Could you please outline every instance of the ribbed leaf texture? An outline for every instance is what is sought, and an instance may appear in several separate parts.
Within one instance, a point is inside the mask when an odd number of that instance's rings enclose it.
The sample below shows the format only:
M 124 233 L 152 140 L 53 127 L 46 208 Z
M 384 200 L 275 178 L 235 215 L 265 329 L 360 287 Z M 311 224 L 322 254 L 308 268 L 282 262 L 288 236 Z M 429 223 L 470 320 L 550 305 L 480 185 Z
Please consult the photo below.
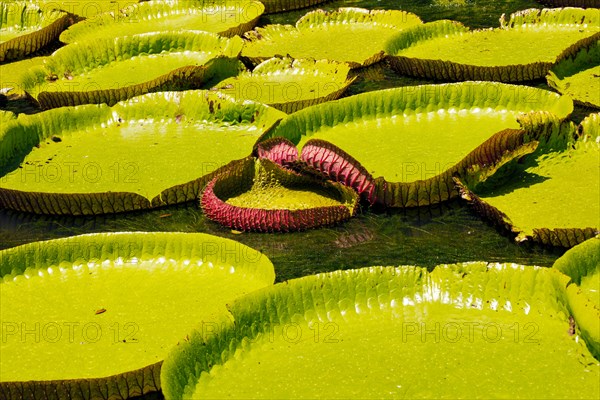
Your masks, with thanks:
M 258 161 L 267 173 L 265 193 L 268 202 L 269 191 L 274 189 L 269 185 L 281 186 L 291 189 L 296 188 L 311 191 L 319 188 L 329 193 L 340 205 L 304 207 L 296 209 L 279 209 L 236 206 L 225 202 L 230 198 L 250 190 L 257 179 L 256 160 L 253 156 L 233 164 L 217 175 L 206 187 L 202 195 L 201 204 L 207 217 L 223 225 L 242 231 L 275 232 L 287 232 L 303 230 L 338 223 L 347 219 L 354 215 L 358 203 L 356 194 L 351 190 L 337 184 L 332 184 L 325 182 L 284 169 L 267 159 L 262 159 Z

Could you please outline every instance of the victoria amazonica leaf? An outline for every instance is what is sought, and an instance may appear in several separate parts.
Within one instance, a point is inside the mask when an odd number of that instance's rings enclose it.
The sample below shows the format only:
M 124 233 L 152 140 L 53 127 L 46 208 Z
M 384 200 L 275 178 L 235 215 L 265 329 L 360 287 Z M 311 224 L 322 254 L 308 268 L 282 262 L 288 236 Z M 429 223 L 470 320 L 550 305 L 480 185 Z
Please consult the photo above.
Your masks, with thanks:
M 522 113 L 540 110 L 549 111 L 564 119 L 572 110 L 572 101 L 548 91 L 526 87 L 487 82 L 467 82 L 458 84 L 428 85 L 400 88 L 361 94 L 307 108 L 289 116 L 272 132 L 267 135 L 287 138 L 301 149 L 303 160 L 335 180 L 341 181 L 354 187 L 371 201 L 395 207 L 405 207 L 426 205 L 446 200 L 457 195 L 452 180 L 452 175 L 471 176 L 477 182 L 482 181 L 512 157 L 532 151 L 533 143 L 525 143 L 517 117 Z
M 261 63 L 251 72 L 243 72 L 236 76 L 225 80 L 216 85 L 217 90 L 237 98 L 248 99 L 269 105 L 288 113 L 292 113 L 308 106 L 339 98 L 354 79 L 348 77 L 350 68 L 347 64 L 324 60 L 294 60 L 288 57 L 282 58 L 272 58 Z
M 230 308 L 236 324 L 211 337 L 199 331 L 190 334 L 191 340 L 174 348 L 163 365 L 161 380 L 165 397 L 170 400 L 212 398 L 480 398 L 500 397 L 535 398 L 595 397 L 600 389 L 600 368 L 577 328 L 570 333 L 569 310 L 565 293 L 567 277 L 554 270 L 511 264 L 489 264 L 480 262 L 437 267 L 429 274 L 425 268 L 411 267 L 389 268 L 375 267 L 316 275 L 293 280 L 264 289 L 238 299 Z M 422 360 L 438 360 L 429 364 Z
M 0 142 L 0 158 L 3 162 L 0 183 L 0 203 L 7 208 L 45 214 L 93 214 L 110 213 L 149 208 L 195 200 L 203 187 L 216 171 L 232 161 L 247 157 L 252 151 L 255 140 L 286 114 L 258 103 L 237 101 L 220 93 L 200 91 L 162 92 L 137 97 L 112 107 L 92 105 L 56 109 L 29 116 L 22 116 L 5 132 Z
M 195 31 L 181 31 L 177 32 L 160 32 L 78 42 L 60 49 L 44 61 L 43 67 L 33 69 L 22 78 L 24 90 L 38 100 L 43 108 L 49 108 L 92 103 L 105 103 L 112 105 L 119 101 L 138 95 L 154 91 L 174 89 L 199 88 L 201 84 L 217 73 L 221 73 L 222 78 L 236 74 L 240 70 L 233 61 L 225 67 L 210 69 L 207 63 L 217 56 L 236 57 L 241 50 L 242 42 L 239 37 L 229 39 L 210 33 Z
M 66 398 L 71 393 L 86 392 L 85 398 L 104 398 L 129 397 L 160 389 L 158 378 L 161 363 L 170 348 L 185 337 L 187 332 L 204 324 L 217 325 L 227 320 L 226 305 L 239 296 L 272 284 L 275 278 L 273 266 L 266 256 L 237 242 L 205 234 L 167 233 L 113 233 L 86 235 L 51 241 L 33 243 L 0 252 L 2 316 L 2 326 L 8 330 L 1 344 L 0 390 L 4 398 L 16 398 L 25 391 L 27 398 L 44 398 L 44 393 L 54 393 L 59 398 Z M 15 326 L 19 332 L 10 331 Z
M 421 20 L 415 14 L 393 10 L 369 10 L 357 8 L 341 8 L 336 11 L 328 12 L 321 10 L 311 11 L 297 21 L 296 25 L 269 25 L 263 28 L 258 28 L 245 34 L 249 41 L 244 47 L 242 54 L 257 63 L 277 55 L 283 56 L 288 55 L 296 59 L 308 58 L 329 60 L 349 63 L 353 68 L 372 64 L 381 60 L 386 41 L 399 31 L 415 25 L 421 24 Z
M 65 12 L 43 9 L 38 2 L 12 1 L 0 1 L 0 62 L 14 61 L 22 58 L 40 49 L 56 39 L 69 23 L 69 16 Z
M 517 236 L 517 240 L 531 239 L 554 246 L 570 247 L 594 236 L 600 231 L 600 204 L 598 200 L 600 189 L 599 161 L 600 155 L 600 114 L 592 114 L 581 123 L 581 136 L 565 135 L 562 139 L 564 146 L 545 152 L 537 152 L 523 163 L 518 171 L 505 184 L 475 192 L 463 191 L 463 198 L 476 205 L 484 215 L 513 231 Z
M 547 76 L 547 80 L 549 85 L 561 93 L 572 97 L 574 101 L 589 107 L 600 108 L 600 41 L 596 41 L 590 47 L 583 49 L 573 57 L 563 60 L 552 69 Z
M 195 0 L 177 0 L 168 2 L 158 1 L 150 1 L 133 4 L 117 13 L 105 13 L 76 24 L 61 34 L 60 40 L 65 43 L 119 36 L 128 36 L 136 34 L 161 31 L 175 31 L 180 29 L 206 31 L 228 36 L 240 35 L 253 28 L 264 9 L 264 5 L 260 2 L 255 0 L 221 0 L 214 2 L 207 2 Z
M 500 28 L 471 31 L 460 23 L 446 20 L 437 21 L 410 29 L 397 35 L 387 43 L 386 52 L 391 55 L 390 59 L 393 67 L 401 73 L 426 78 L 461 81 L 468 80 L 487 80 L 507 82 L 525 81 L 542 78 L 555 63 L 575 53 L 579 49 L 597 40 L 600 36 L 600 9 L 587 9 L 566 8 L 562 9 L 527 10 L 512 14 L 508 23 L 503 22 Z

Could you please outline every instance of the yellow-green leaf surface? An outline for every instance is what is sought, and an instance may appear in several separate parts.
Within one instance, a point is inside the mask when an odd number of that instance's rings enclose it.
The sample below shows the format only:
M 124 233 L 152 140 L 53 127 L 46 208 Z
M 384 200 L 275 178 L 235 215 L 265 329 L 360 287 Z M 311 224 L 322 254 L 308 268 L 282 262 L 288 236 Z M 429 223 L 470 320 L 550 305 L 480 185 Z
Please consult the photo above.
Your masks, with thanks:
M 151 93 L 119 103 L 113 107 L 92 105 L 56 109 L 30 116 L 21 116 L 0 139 L 0 158 L 3 162 L 0 171 L 0 202 L 4 207 L 46 214 L 98 214 L 141 209 L 195 200 L 206 182 L 220 167 L 249 155 L 257 138 L 286 114 L 258 103 L 237 101 L 219 93 L 199 91 Z
M 429 274 L 425 268 L 411 267 L 389 268 L 376 267 L 304 277 L 261 290 L 239 299 L 230 307 L 235 323 L 214 335 L 199 330 L 190 335 L 190 342 L 180 343 L 165 360 L 161 374 L 163 392 L 168 400 L 200 398 L 489 398 L 596 398 L 600 393 L 600 368 L 577 329 L 570 333 L 569 311 L 565 297 L 566 277 L 555 270 L 510 264 L 467 263 L 459 265 L 438 266 Z
M 553 267 L 571 278 L 571 282 L 567 288 L 567 294 L 570 307 L 586 341 L 597 359 L 600 355 L 600 236 L 596 236 L 572 248 L 556 261 Z
M 124 92 L 122 96 L 116 96 L 116 101 L 121 100 L 151 91 L 154 87 L 166 84 L 164 77 L 186 68 L 199 68 L 212 59 L 218 56 L 236 57 L 241 50 L 242 42 L 239 37 L 229 39 L 220 37 L 215 34 L 197 31 L 181 31 L 177 32 L 160 32 L 112 38 L 106 38 L 84 42 L 78 42 L 60 49 L 45 60 L 44 66 L 33 70 L 23 77 L 23 88 L 33 97 L 39 99 L 45 109 L 61 105 L 44 98 L 53 98 L 52 94 L 65 93 L 73 102 L 67 105 L 75 105 L 93 102 L 106 102 L 112 105 L 110 91 Z M 90 92 L 98 93 L 89 100 L 77 94 Z M 172 80 L 179 79 L 185 81 L 185 76 L 178 76 Z
M 92 18 L 104 13 L 117 13 L 121 10 L 131 6 L 139 2 L 140 0 L 65 0 L 38 0 L 38 2 L 44 11 L 57 10 L 61 10 L 75 15 L 82 18 Z
M 34 52 L 56 39 L 68 24 L 69 20 L 67 13 L 53 10 L 45 10 L 36 2 L 14 1 L 1 1 L 0 6 L 0 62 L 16 60 Z
M 579 138 L 565 137 L 565 146 L 548 152 L 536 153 L 526 161 L 510 180 L 502 185 L 479 192 L 475 191 L 480 200 L 493 207 L 506 215 L 513 230 L 519 234 L 518 240 L 533 236 L 534 240 L 570 247 L 583 238 L 578 232 L 598 232 L 600 228 L 600 204 L 598 200 L 600 192 L 600 114 L 592 114 L 582 122 L 582 133 Z M 556 238 L 545 240 L 547 236 Z
M 221 0 L 213 2 L 208 2 L 193 0 L 176 0 L 167 2 L 159 1 L 151 1 L 134 4 L 117 13 L 106 13 L 73 25 L 66 31 L 61 34 L 60 39 L 64 43 L 118 36 L 126 36 L 143 33 L 162 31 L 175 31 L 182 28 L 216 33 L 226 36 L 240 35 L 253 28 L 264 10 L 264 6 L 261 2 L 254 0 Z
M 0 65 L 0 89 L 9 91 L 7 93 L 18 93 L 20 94 L 24 92 L 22 86 L 23 76 L 27 75 L 28 71 L 32 68 L 40 66 L 43 64 L 45 57 L 35 57 L 19 61 L 7 63 Z
M 203 321 L 219 322 L 227 318 L 226 305 L 239 296 L 273 284 L 275 278 L 273 266 L 266 256 L 240 243 L 205 234 L 165 233 L 113 233 L 87 235 L 30 244 L 0 252 L 3 339 L 1 344 L 0 388 L 7 389 L 7 382 L 46 381 L 105 378 L 108 382 L 117 378 L 111 376 L 144 368 L 162 361 L 170 348 L 183 338 L 189 330 L 202 326 Z
M 457 22 L 443 20 L 410 29 L 398 35 L 387 43 L 386 51 L 392 55 L 392 64 L 399 71 L 430 78 L 459 80 L 478 79 L 510 82 L 536 79 L 544 77 L 551 66 L 564 57 L 573 53 L 594 37 L 598 37 L 600 30 L 600 9 L 563 9 L 527 10 L 511 15 L 509 23 L 503 23 L 500 28 L 471 31 Z
M 588 48 L 583 49 L 574 57 L 565 59 L 554 67 L 549 73 L 547 77 L 548 84 L 563 94 L 572 97 L 574 101 L 590 107 L 600 108 L 600 41 L 597 41 Z
M 467 82 L 458 84 L 426 85 L 366 93 L 319 105 L 302 110 L 286 118 L 269 136 L 283 136 L 302 148 L 310 139 L 321 139 L 330 142 L 357 160 L 375 178 L 380 177 L 387 182 L 418 185 L 416 200 L 404 201 L 403 206 L 423 205 L 448 199 L 440 194 L 440 199 L 432 194 L 439 187 L 454 186 L 452 182 L 420 188 L 420 181 L 439 178 L 441 174 L 452 169 L 487 140 L 491 140 L 487 152 L 502 156 L 509 142 L 492 140 L 493 136 L 501 131 L 521 128 L 516 116 L 522 113 L 541 110 L 550 111 L 563 119 L 572 111 L 572 102 L 548 91 L 526 87 L 487 82 Z M 394 200 L 387 205 L 398 206 Z M 484 169 L 491 165 L 479 165 Z
M 260 64 L 251 72 L 244 72 L 237 76 L 225 80 L 216 85 L 217 90 L 237 98 L 248 99 L 269 105 L 288 113 L 292 113 L 308 106 L 339 98 L 354 79 L 348 77 L 350 68 L 347 64 L 324 60 L 294 60 L 288 57 L 269 59 Z
M 328 1 L 330 0 L 260 0 L 265 6 L 265 13 L 275 13 L 289 11 L 317 5 Z
M 252 208 L 268 210 L 282 209 L 287 210 L 297 210 L 321 207 L 344 206 L 353 214 L 357 199 L 350 196 L 342 197 L 345 192 L 335 193 L 332 187 L 320 187 L 316 185 L 310 186 L 309 180 L 285 171 L 276 169 L 275 165 L 268 160 L 254 160 L 248 164 L 254 167 L 255 173 L 248 190 L 240 193 L 236 193 L 226 199 L 226 203 L 233 206 L 243 208 Z
M 245 35 L 250 41 L 244 47 L 242 55 L 256 61 L 261 61 L 277 55 L 283 56 L 288 55 L 297 59 L 308 58 L 347 62 L 353 67 L 365 66 L 380 61 L 383 57 L 383 52 L 386 41 L 400 30 L 422 23 L 415 14 L 393 10 L 369 10 L 357 8 L 341 8 L 330 13 L 320 10 L 310 12 L 297 21 L 296 25 L 271 25 L 249 32 Z

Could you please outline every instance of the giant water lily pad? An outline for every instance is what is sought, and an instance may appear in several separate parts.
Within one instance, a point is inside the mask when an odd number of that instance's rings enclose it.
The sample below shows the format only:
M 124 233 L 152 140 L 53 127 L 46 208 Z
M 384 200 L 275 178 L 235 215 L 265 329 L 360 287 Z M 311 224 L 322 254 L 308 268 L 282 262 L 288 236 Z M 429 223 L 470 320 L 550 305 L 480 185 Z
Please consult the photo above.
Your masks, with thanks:
M 222 79 L 240 72 L 236 62 L 232 62 L 233 67 L 205 66 L 208 61 L 218 56 L 236 57 L 242 48 L 242 40 L 238 37 L 230 39 L 220 37 L 215 34 L 197 31 L 182 31 L 180 32 L 160 32 L 112 38 L 107 38 L 84 42 L 78 42 L 60 49 L 45 60 L 43 67 L 33 69 L 23 77 L 23 87 L 29 95 L 37 99 L 43 108 L 49 108 L 92 103 L 105 103 L 112 105 L 119 101 L 138 95 L 160 90 L 198 88 L 203 83 L 218 73 Z
M 257 63 L 277 55 L 302 59 L 307 58 L 347 62 L 353 67 L 370 65 L 383 59 L 384 43 L 400 30 L 422 23 L 415 14 L 393 10 L 370 10 L 355 8 L 341 8 L 330 13 L 320 10 L 310 12 L 297 21 L 296 25 L 269 25 L 263 28 L 258 28 L 244 35 L 250 40 L 244 47 L 242 54 Z
M 44 11 L 59 10 L 75 15 L 80 19 L 92 18 L 104 13 L 118 13 L 123 9 L 139 2 L 141 0 L 79 0 L 75 1 L 71 0 L 37 0 L 37 2 Z
M 25 93 L 22 87 L 23 76 L 27 74 L 29 70 L 35 67 L 41 66 L 46 58 L 40 56 L 12 62 L 0 65 L 0 91 L 9 94 L 17 93 L 21 94 Z
M 265 6 L 265 14 L 275 13 L 289 11 L 303 8 L 313 6 L 324 3 L 331 0 L 260 0 Z
M 40 49 L 56 39 L 69 23 L 69 17 L 67 13 L 59 11 L 44 11 L 38 4 L 24 1 L 1 1 L 0 6 L 0 62 L 15 60 L 22 58 Z
M 550 70 L 547 77 L 548 84 L 563 94 L 570 96 L 577 102 L 590 107 L 600 108 L 600 40 L 594 43 L 589 47 L 581 50 L 576 56 L 564 60 Z
M 217 89 L 236 98 L 248 99 L 269 105 L 288 113 L 292 113 L 308 106 L 339 98 L 354 79 L 348 77 L 350 68 L 347 64 L 324 60 L 294 60 L 288 57 L 269 59 L 260 64 L 251 72 L 244 72 L 234 77 L 225 80 L 216 85 Z
M 293 231 L 307 229 L 337 223 L 347 219 L 354 215 L 358 204 L 358 197 L 352 189 L 336 183 L 324 182 L 283 169 L 269 159 L 257 159 L 250 157 L 243 161 L 228 167 L 208 184 L 202 196 L 202 207 L 208 218 L 237 230 L 269 232 L 276 231 Z
M 116 233 L 112 234 L 95 234 L 30 244 L 0 252 L 1 290 L 3 339 L 1 343 L 0 392 L 5 399 L 16 398 L 24 392 L 27 399 L 45 398 L 44 393 L 52 393 L 58 398 L 68 398 L 70 393 L 86 392 L 85 398 L 125 398 L 160 389 L 159 378 L 160 364 L 169 350 L 191 330 L 205 322 L 216 326 L 226 315 L 226 305 L 237 297 L 272 284 L 275 278 L 273 266 L 266 256 L 237 242 L 205 234 L 163 233 Z
M 113 107 L 92 105 L 56 109 L 30 116 L 20 116 L 17 123 L 12 124 L 0 140 L 0 205 L 7 208 L 45 214 L 99 214 L 149 208 L 195 200 L 206 183 L 219 168 L 249 155 L 257 138 L 286 114 L 258 103 L 236 101 L 222 94 L 198 91 L 147 94 L 118 104 Z
M 224 36 L 231 36 L 240 35 L 253 28 L 264 10 L 263 4 L 255 0 L 222 0 L 209 3 L 195 0 L 176 0 L 167 2 L 157 1 L 151 1 L 134 4 L 118 13 L 106 13 L 79 23 L 72 26 L 59 37 L 61 41 L 67 43 L 108 37 L 123 36 L 160 31 L 175 31 L 183 27 L 188 30 L 196 30 L 217 33 Z
M 567 294 L 571 309 L 591 350 L 596 357 L 600 357 L 600 235 L 578 245 L 569 250 L 560 258 L 556 261 L 553 267 L 571 278 L 571 282 L 567 288 Z
M 600 8 L 600 0 L 537 0 L 541 3 L 554 7 L 572 7 L 593 8 Z
M 366 93 L 304 109 L 288 117 L 265 137 L 276 136 L 285 137 L 302 149 L 301 159 L 331 178 L 354 187 L 371 201 L 394 207 L 421 206 L 441 202 L 457 196 L 451 176 L 460 175 L 479 183 L 512 158 L 532 151 L 535 144 L 526 142 L 517 117 L 520 113 L 546 109 L 564 119 L 572 110 L 572 101 L 548 91 L 526 87 L 486 82 L 468 82 L 459 84 L 426 85 Z
M 412 28 L 401 33 L 387 43 L 386 50 L 390 56 L 392 66 L 401 73 L 419 77 L 447 80 L 487 80 L 507 82 L 525 81 L 542 78 L 555 63 L 575 53 L 579 49 L 600 38 L 600 9 L 587 9 L 566 8 L 562 9 L 527 10 L 512 14 L 508 23 L 503 22 L 500 28 L 471 31 L 458 22 L 443 20 Z
M 576 138 L 567 130 L 567 134 L 553 139 L 556 147 L 549 151 L 537 152 L 526 160 L 509 180 L 503 184 L 472 191 L 467 187 L 461 187 L 461 195 L 485 217 L 516 234 L 516 240 L 520 241 L 529 239 L 555 246 L 570 247 L 594 236 L 600 231 L 600 204 L 597 197 L 600 192 L 600 178 L 598 161 L 600 156 L 600 114 L 592 114 L 581 123 L 581 137 Z
M 163 365 L 161 380 L 165 396 L 168 400 L 210 398 L 519 398 L 595 398 L 600 392 L 600 365 L 588 350 L 577 327 L 570 332 L 570 314 L 564 291 L 568 278 L 554 270 L 510 264 L 469 263 L 461 265 L 439 266 L 432 272 L 416 267 L 386 268 L 376 267 L 304 277 L 261 290 L 239 299 L 230 308 L 234 322 L 214 336 L 198 331 L 190 335 L 190 341 L 176 346 Z

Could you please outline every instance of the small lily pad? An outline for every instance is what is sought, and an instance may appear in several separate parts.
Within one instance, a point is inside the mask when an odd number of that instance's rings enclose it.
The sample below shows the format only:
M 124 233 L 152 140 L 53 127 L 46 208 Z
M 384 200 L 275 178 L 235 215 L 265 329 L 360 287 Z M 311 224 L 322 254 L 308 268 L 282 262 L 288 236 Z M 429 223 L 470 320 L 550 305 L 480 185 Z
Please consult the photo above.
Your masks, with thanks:
M 390 56 L 391 66 L 400 73 L 423 78 L 460 81 L 469 80 L 485 80 L 507 82 L 525 81 L 543 78 L 553 65 L 600 38 L 600 9 L 587 9 L 566 8 L 562 9 L 527 10 L 512 14 L 508 23 L 503 21 L 500 28 L 471 31 L 458 22 L 442 20 L 411 28 L 399 34 L 387 43 L 386 51 Z
M 0 1 L 0 12 L 2 16 L 0 20 L 0 62 L 12 61 L 20 59 L 40 49 L 59 37 L 60 33 L 69 25 L 70 19 L 67 13 L 60 11 L 44 11 L 37 2 L 13 1 Z
M 125 398 L 160 390 L 159 376 L 161 363 L 170 349 L 192 329 L 205 326 L 204 321 L 215 327 L 227 318 L 226 305 L 239 296 L 273 284 L 275 277 L 273 266 L 266 256 L 237 242 L 205 234 L 171 233 L 109 233 L 87 235 L 29 244 L 0 252 L 0 293 L 2 305 L 1 322 L 4 336 L 1 343 L 0 390 L 3 398 L 17 398 L 21 396 L 32 399 L 48 398 L 43 394 L 51 393 L 58 398 L 69 398 L 74 393 L 84 393 L 88 399 Z
M 176 0 L 168 2 L 156 1 L 151 1 L 134 4 L 116 13 L 105 13 L 76 24 L 61 34 L 60 39 L 64 43 L 122 36 L 161 31 L 175 31 L 183 27 L 187 30 L 196 30 L 216 33 L 229 37 L 240 35 L 253 28 L 264 10 L 264 5 L 256 0 L 223 0 L 207 2 L 187 0 Z
M 242 162 L 236 163 L 225 169 L 208 184 L 202 196 L 202 207 L 207 217 L 229 227 L 242 231 L 260 231 L 265 232 L 302 230 L 337 223 L 347 219 L 354 215 L 358 202 L 358 197 L 353 190 L 339 184 L 324 182 L 283 169 L 268 159 L 257 159 L 250 157 Z
M 244 35 L 249 41 L 244 47 L 242 55 L 257 63 L 277 55 L 282 56 L 288 55 L 296 59 L 323 59 L 349 63 L 353 68 L 370 65 L 380 61 L 384 58 L 385 42 L 400 30 L 423 23 L 416 15 L 404 11 L 388 10 L 369 10 L 357 8 L 341 8 L 336 11 L 328 12 L 321 10 L 311 11 L 297 21 L 296 25 L 271 25 L 248 32 Z
M 325 60 L 294 60 L 288 57 L 269 59 L 260 64 L 251 72 L 243 72 L 237 76 L 225 80 L 216 85 L 216 89 L 233 97 L 238 98 L 248 99 L 266 104 L 288 113 L 292 113 L 306 107 L 339 98 L 355 78 L 349 78 L 350 67 L 346 64 Z
M 229 307 L 234 321 L 213 336 L 198 330 L 190 334 L 190 340 L 175 347 L 163 364 L 161 380 L 165 397 L 170 400 L 210 398 L 462 398 L 594 398 L 600 392 L 600 365 L 588 349 L 575 319 L 572 330 L 569 305 L 564 289 L 569 279 L 556 270 L 519 265 L 478 263 L 438 266 L 429 274 L 425 268 L 413 267 L 387 268 L 375 267 L 308 276 L 263 289 L 238 299 Z
M 134 96 L 156 91 L 196 89 L 216 74 L 220 74 L 221 79 L 239 73 L 238 63 L 232 60 L 228 66 L 221 65 L 210 68 L 205 64 L 217 56 L 237 57 L 242 47 L 242 40 L 238 37 L 227 39 L 211 33 L 195 31 L 182 31 L 178 32 L 161 32 L 95 40 L 75 43 L 60 49 L 46 59 L 43 66 L 32 70 L 22 78 L 24 90 L 39 102 L 44 109 L 94 103 L 106 103 L 110 106 Z M 219 61 L 220 65 L 228 61 Z

